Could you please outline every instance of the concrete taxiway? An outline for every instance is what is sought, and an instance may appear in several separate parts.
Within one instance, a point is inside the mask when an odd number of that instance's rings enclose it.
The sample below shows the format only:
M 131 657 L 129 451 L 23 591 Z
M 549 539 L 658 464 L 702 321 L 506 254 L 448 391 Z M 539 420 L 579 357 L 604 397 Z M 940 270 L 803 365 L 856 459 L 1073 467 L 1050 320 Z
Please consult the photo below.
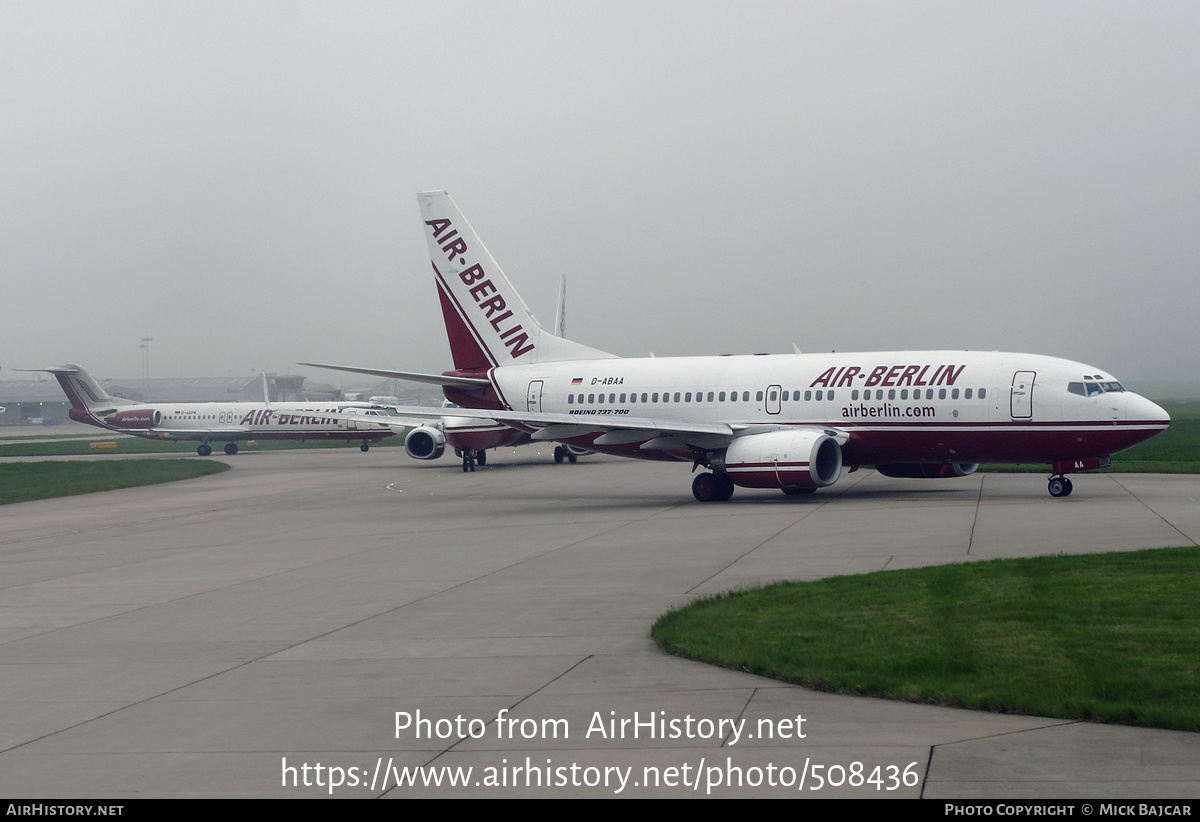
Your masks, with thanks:
M 1191 734 L 973 712 L 824 694 L 663 655 L 648 635 L 661 612 L 700 594 L 763 582 L 998 557 L 1197 544 L 1200 535 L 1200 476 L 1081 475 L 1070 499 L 1052 500 L 1039 475 L 981 475 L 955 480 L 889 480 L 865 470 L 808 499 L 739 489 L 731 503 L 702 505 L 691 500 L 687 466 L 585 458 L 576 465 L 553 465 L 529 449 L 495 456 L 475 474 L 462 474 L 453 462 L 413 463 L 395 449 L 240 453 L 231 472 L 188 482 L 0 507 L 0 794 L 12 797 L 271 796 L 737 796 L 990 798 L 1184 798 L 1200 796 L 1200 737 Z M 421 785 L 396 787 L 396 778 L 415 778 Z

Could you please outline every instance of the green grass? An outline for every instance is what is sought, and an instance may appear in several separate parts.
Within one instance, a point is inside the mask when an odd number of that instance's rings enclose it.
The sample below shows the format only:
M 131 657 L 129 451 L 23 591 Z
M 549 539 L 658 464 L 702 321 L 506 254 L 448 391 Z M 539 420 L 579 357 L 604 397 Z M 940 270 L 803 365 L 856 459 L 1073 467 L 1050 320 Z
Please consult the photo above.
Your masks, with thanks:
M 663 616 L 652 629 L 655 637 L 668 652 L 827 691 L 967 708 L 1200 731 L 1200 548 L 1182 548 L 1109 554 L 992 561 L 832 578 L 810 583 L 787 583 L 705 599 Z
M 145 460 L 60 461 L 0 464 L 0 505 L 175 481 L 218 473 L 230 469 L 228 464 L 212 460 Z
M 117 454 L 127 455 L 172 453 L 195 454 L 199 443 L 186 441 L 175 442 L 129 436 L 115 437 L 94 437 L 51 442 L 8 441 L 0 444 L 0 457 L 27 457 Z M 239 449 L 245 451 L 259 451 L 319 448 L 359 448 L 361 441 L 329 440 L 257 440 L 255 446 L 248 446 L 245 439 L 239 441 Z M 404 432 L 371 444 L 371 448 L 403 446 Z M 115 443 L 115 448 L 91 448 L 92 441 Z M 215 454 L 222 454 L 223 441 L 213 441 L 212 446 Z

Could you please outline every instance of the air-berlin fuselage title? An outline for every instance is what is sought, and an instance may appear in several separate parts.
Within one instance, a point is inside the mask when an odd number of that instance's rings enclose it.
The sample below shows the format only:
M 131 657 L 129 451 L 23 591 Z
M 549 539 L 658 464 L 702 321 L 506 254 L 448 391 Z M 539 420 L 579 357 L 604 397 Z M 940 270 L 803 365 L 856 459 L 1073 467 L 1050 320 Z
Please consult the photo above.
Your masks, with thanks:
M 954 385 L 966 366 L 943 365 L 935 366 L 927 365 L 879 365 L 868 373 L 864 369 L 856 366 L 842 367 L 830 367 L 811 383 L 809 387 L 823 387 L 827 388 L 854 387 L 854 380 L 859 378 L 861 387 L 873 387 L 878 385 L 884 387 Z M 926 381 L 926 376 L 931 368 L 935 369 Z
M 469 292 L 480 310 L 485 312 L 485 317 L 509 351 L 513 360 L 535 349 L 535 345 L 529 342 L 529 338 L 520 324 L 501 330 L 502 323 L 514 316 L 481 265 L 477 263 L 462 270 L 458 275 L 465 285 L 470 286 Z M 448 219 L 433 219 L 425 222 L 433 231 L 433 236 L 450 261 L 454 263 L 456 256 L 459 265 L 466 265 L 467 245 Z

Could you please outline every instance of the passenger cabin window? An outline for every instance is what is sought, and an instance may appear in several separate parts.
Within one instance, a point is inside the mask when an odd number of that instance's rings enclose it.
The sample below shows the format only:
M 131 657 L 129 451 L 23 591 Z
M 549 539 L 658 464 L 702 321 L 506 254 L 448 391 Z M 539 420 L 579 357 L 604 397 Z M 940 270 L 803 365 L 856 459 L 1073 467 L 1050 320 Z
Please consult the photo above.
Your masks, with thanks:
M 743 394 L 742 398 L 744 402 L 748 402 L 750 399 L 750 394 L 748 391 L 744 391 Z

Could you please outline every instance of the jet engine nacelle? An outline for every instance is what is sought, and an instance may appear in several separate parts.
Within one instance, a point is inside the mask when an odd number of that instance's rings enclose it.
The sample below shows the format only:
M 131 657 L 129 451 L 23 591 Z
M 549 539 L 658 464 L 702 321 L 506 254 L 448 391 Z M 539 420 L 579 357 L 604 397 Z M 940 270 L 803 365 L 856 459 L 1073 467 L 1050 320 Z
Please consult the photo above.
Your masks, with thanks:
M 442 431 L 436 428 L 425 426 L 421 426 L 410 431 L 405 437 L 405 451 L 411 458 L 422 460 L 432 460 L 441 457 L 445 450 L 446 440 Z
M 801 429 L 769 432 L 735 438 L 727 448 L 722 458 L 714 459 L 714 468 L 725 471 L 734 484 L 744 487 L 759 488 L 825 487 L 833 484 L 839 478 L 842 466 L 842 452 L 836 440 L 821 430 Z
M 162 412 L 151 409 L 137 409 L 117 412 L 107 417 L 105 422 L 110 425 L 121 428 L 132 429 L 150 429 L 160 425 L 162 421 Z
M 942 462 L 944 463 L 904 463 L 877 465 L 874 466 L 877 471 L 885 476 L 895 478 L 931 478 L 964 477 L 972 474 L 978 469 L 978 464 Z

